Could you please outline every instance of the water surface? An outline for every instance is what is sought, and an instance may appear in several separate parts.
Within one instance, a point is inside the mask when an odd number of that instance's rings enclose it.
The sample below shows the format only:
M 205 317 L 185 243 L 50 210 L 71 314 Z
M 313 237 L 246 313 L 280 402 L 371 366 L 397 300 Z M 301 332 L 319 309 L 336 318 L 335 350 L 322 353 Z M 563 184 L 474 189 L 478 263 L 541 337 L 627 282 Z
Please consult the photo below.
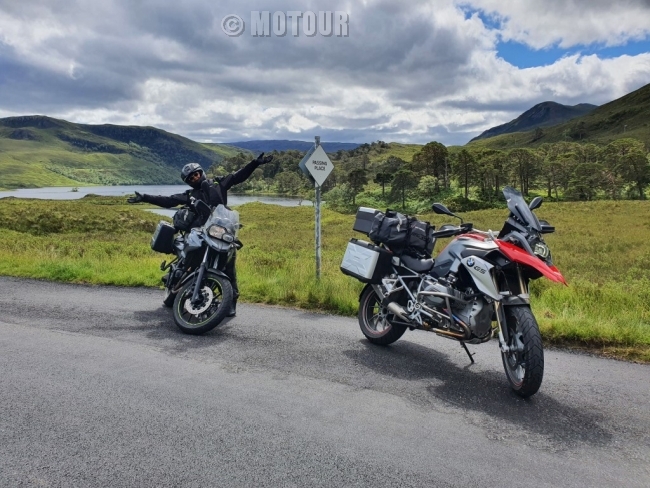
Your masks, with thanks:
M 29 189 L 22 189 L 7 191 L 0 191 L 0 198 L 7 197 L 66 200 L 79 199 L 89 194 L 105 196 L 124 196 L 133 195 L 135 191 L 142 193 L 156 195 L 170 195 L 184 192 L 188 187 L 184 185 L 126 185 L 122 186 L 108 186 L 78 187 L 77 191 L 72 191 L 74 187 L 52 187 Z M 313 202 L 294 197 L 290 197 L 242 194 L 228 193 L 228 204 L 234 206 L 256 201 L 283 206 L 293 206 L 304 205 L 311 206 Z M 167 212 L 162 215 L 169 215 Z

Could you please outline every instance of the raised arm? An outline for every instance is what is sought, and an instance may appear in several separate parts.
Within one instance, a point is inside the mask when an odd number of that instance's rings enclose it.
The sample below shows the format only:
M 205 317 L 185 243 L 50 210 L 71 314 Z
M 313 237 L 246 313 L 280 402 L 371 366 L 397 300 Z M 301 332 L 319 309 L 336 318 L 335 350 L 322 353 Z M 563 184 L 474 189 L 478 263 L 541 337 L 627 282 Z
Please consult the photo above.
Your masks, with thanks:
M 242 183 L 247 180 L 260 165 L 269 163 L 273 160 L 273 156 L 271 155 L 265 157 L 263 152 L 258 157 L 239 170 L 221 179 L 220 184 L 225 190 L 227 190 L 236 185 Z

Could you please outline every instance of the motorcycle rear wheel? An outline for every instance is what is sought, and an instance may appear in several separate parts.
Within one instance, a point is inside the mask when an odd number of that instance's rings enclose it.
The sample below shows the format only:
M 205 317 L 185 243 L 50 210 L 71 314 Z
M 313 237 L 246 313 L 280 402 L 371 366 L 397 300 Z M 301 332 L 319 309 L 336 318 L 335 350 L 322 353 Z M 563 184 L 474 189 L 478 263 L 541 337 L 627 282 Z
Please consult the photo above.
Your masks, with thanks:
M 509 347 L 516 347 L 520 340 L 523 346 L 523 351 L 502 352 L 502 359 L 507 378 L 513 390 L 520 396 L 524 398 L 530 397 L 538 391 L 542 383 L 544 368 L 544 358 L 542 341 L 537 322 L 529 306 L 512 306 L 504 308 L 507 328 L 508 326 Z
M 232 286 L 229 280 L 212 272 L 206 272 L 202 289 L 200 293 L 202 300 L 198 305 L 192 305 L 191 300 L 195 282 L 191 280 L 183 286 L 176 296 L 173 306 L 173 314 L 176 325 L 185 333 L 195 335 L 204 333 L 218 326 L 230 310 L 233 298 Z
M 387 310 L 381 306 L 381 301 L 372 287 L 367 287 L 361 295 L 358 315 L 359 323 L 361 330 L 364 335 L 371 343 L 379 345 L 388 345 L 393 343 L 399 339 L 405 333 L 407 326 L 392 324 L 389 319 L 389 314 Z
M 170 308 L 173 306 L 177 293 L 173 293 L 168 287 L 165 287 L 163 301 L 163 305 L 166 307 Z

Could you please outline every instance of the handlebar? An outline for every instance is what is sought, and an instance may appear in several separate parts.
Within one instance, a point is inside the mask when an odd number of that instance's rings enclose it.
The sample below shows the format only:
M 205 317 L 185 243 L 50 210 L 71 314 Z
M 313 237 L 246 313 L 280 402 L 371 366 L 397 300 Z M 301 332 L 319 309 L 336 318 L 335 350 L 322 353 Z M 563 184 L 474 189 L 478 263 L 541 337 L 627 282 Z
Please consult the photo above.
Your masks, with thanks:
M 432 238 L 440 238 L 451 237 L 472 231 L 473 227 L 473 223 L 464 223 L 459 226 L 457 226 L 446 224 L 442 226 L 439 230 L 432 233 Z
M 193 197 L 190 197 L 190 206 L 194 207 L 199 213 L 208 215 L 212 212 L 212 208 L 210 206 L 200 199 L 197 199 Z

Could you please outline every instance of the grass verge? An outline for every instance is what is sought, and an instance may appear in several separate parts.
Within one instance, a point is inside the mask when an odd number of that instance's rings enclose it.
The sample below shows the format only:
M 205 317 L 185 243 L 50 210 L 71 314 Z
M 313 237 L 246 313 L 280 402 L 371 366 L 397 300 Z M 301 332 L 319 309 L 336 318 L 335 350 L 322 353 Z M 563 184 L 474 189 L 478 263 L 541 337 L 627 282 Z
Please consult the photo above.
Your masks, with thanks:
M 606 355 L 650 363 L 650 219 L 650 202 L 617 202 L 567 203 L 544 206 L 538 213 L 559 229 L 547 239 L 557 265 L 569 282 L 569 288 L 540 279 L 532 285 L 533 307 L 545 341 L 550 344 L 586 349 Z M 77 283 L 104 284 L 127 286 L 160 286 L 159 263 L 166 257 L 149 250 L 150 236 L 161 217 L 125 204 L 121 198 L 88 197 L 74 201 L 25 200 L 10 198 L 0 200 L 0 274 Z M 339 265 L 349 238 L 356 235 L 351 229 L 354 217 L 323 210 L 322 280 L 315 280 L 314 248 L 314 213 L 311 207 L 288 207 L 251 203 L 238 208 L 245 226 L 240 236 L 245 245 L 238 257 L 238 274 L 243 301 L 284 305 L 350 316 L 356 314 L 362 284 L 340 273 Z M 506 216 L 503 209 L 466 213 L 467 218 L 483 229 L 499 229 Z M 438 225 L 444 222 L 438 215 L 422 216 Z

